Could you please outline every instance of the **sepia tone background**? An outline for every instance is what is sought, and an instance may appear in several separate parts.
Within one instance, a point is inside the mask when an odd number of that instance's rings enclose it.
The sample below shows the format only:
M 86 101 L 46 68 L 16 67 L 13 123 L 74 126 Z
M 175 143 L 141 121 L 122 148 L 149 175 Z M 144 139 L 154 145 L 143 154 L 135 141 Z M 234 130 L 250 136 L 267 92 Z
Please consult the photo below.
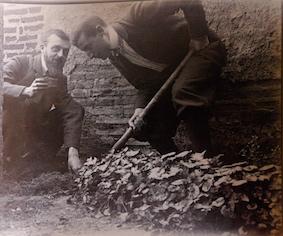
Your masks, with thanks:
M 228 0 L 204 0 L 203 2 L 206 12 L 207 20 L 211 28 L 215 30 L 223 40 L 228 50 L 228 64 L 225 68 L 222 75 L 216 103 L 213 110 L 214 116 L 211 120 L 213 141 L 224 153 L 232 156 L 243 155 L 254 155 L 270 153 L 279 153 L 280 128 L 281 57 L 281 0 L 240 0 L 236 1 Z M 68 77 L 70 92 L 77 101 L 85 107 L 86 115 L 83 130 L 82 145 L 81 152 L 86 155 L 99 154 L 109 148 L 125 130 L 129 118 L 133 111 L 136 91 L 108 61 L 96 60 L 90 60 L 76 48 L 72 48 L 65 67 L 65 72 Z M 122 17 L 130 3 L 100 4 L 53 6 L 17 5 L 2 4 L 4 20 L 2 29 L 4 33 L 3 53 L 4 63 L 13 56 L 20 54 L 31 54 L 38 49 L 38 41 L 40 32 L 50 28 L 61 28 L 70 34 L 82 20 L 94 14 L 102 15 L 108 22 L 112 22 Z M 183 126 L 178 129 L 177 141 L 180 146 L 184 145 L 186 138 L 183 134 Z M 143 144 L 131 141 L 131 145 L 143 145 Z

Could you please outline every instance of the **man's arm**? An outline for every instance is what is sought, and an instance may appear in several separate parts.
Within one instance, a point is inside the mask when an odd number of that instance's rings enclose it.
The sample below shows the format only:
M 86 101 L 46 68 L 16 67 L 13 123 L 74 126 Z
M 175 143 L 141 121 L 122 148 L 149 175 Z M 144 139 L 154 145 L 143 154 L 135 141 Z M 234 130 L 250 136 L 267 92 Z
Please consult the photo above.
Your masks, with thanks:
M 135 3 L 130 7 L 129 11 L 121 21 L 120 19 L 119 24 L 124 25 L 130 28 L 146 27 L 157 26 L 164 23 L 169 16 L 176 14 L 179 10 L 183 11 L 185 18 L 187 22 L 191 37 L 191 41 L 188 43 L 190 48 L 195 51 L 198 51 L 206 47 L 209 43 L 207 35 L 208 33 L 208 28 L 203 7 L 200 0 L 156 0 L 158 1 L 142 2 Z M 139 91 L 136 107 L 141 108 L 147 104 L 148 100 L 147 96 L 150 95 L 150 91 Z
M 3 86 L 3 90 L 4 96 L 8 96 L 12 97 L 17 98 L 21 96 L 23 91 L 26 87 L 18 84 L 19 82 L 22 78 L 27 72 L 28 66 L 28 58 L 26 57 L 15 57 L 8 61 L 3 67 L 3 79 L 4 81 Z
M 62 90 L 61 98 L 59 102 L 56 106 L 62 118 L 64 135 L 64 143 L 68 150 L 68 166 L 70 170 L 77 171 L 81 167 L 81 163 L 79 157 L 79 151 L 78 153 L 80 142 L 81 132 L 83 119 L 84 115 L 84 110 L 82 106 L 75 101 L 73 99 L 67 92 L 67 84 L 65 77 Z
M 162 23 L 168 16 L 176 14 L 180 10 L 182 10 L 187 21 L 191 36 L 192 39 L 198 39 L 206 36 L 208 32 L 208 28 L 203 7 L 200 0 L 160 0 L 156 1 L 144 2 L 139 2 L 132 5 L 125 17 L 119 23 L 124 24 L 130 27 L 146 27 L 152 25 L 157 25 Z
M 7 96 L 15 98 L 19 98 L 23 96 L 28 97 L 33 97 L 33 96 L 41 91 L 48 89 L 48 81 L 44 78 L 37 78 L 28 86 L 23 85 L 22 81 L 28 72 L 29 69 L 31 65 L 30 64 L 29 58 L 25 56 L 19 56 L 21 57 L 16 57 L 11 59 L 4 65 L 3 72 L 4 83 L 3 84 L 4 96 Z

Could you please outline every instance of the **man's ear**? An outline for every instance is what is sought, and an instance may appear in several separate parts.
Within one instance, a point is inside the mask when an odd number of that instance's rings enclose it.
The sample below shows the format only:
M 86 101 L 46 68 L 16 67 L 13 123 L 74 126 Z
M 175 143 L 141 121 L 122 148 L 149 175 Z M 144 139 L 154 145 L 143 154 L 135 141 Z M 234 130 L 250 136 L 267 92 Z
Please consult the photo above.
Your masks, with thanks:
M 104 29 L 101 25 L 97 25 L 96 28 L 97 33 L 99 34 L 103 34 L 104 33 Z
M 43 52 L 44 48 L 44 44 L 41 44 L 40 47 L 40 51 Z

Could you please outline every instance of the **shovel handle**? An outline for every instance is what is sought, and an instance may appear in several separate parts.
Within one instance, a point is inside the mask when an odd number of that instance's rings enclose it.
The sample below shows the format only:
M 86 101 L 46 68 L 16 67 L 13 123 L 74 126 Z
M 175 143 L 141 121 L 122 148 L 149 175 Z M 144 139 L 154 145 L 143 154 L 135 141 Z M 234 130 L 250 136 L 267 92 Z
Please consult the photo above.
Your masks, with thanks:
M 118 150 L 125 145 L 125 144 L 132 135 L 133 133 L 133 128 L 131 127 L 129 127 L 123 135 L 112 147 L 110 153 L 113 154 L 117 151 L 115 150 Z
M 142 115 L 141 113 L 140 118 L 144 118 L 152 108 L 160 99 L 165 92 L 174 81 L 189 59 L 190 59 L 194 52 L 195 51 L 191 50 L 188 53 L 175 70 L 166 81 L 163 85 L 157 92 L 147 105 L 143 110 Z M 117 150 L 124 146 L 133 133 L 133 128 L 129 127 L 123 135 L 113 146 L 110 152 L 113 154 Z

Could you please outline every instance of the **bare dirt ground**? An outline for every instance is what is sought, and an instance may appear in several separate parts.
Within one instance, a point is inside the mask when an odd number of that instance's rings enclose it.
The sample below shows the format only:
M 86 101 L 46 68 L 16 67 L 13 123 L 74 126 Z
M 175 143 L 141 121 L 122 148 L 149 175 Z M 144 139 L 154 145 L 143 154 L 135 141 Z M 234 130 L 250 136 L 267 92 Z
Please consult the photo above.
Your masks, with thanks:
M 202 229 L 198 232 L 164 232 L 149 228 L 145 225 L 141 225 L 125 222 L 118 217 L 97 217 L 86 208 L 87 207 L 70 204 L 68 200 L 72 194 L 74 183 L 74 177 L 66 169 L 66 163 L 61 163 L 62 165 L 55 168 L 45 165 L 47 162 L 39 161 L 29 161 L 24 165 L 19 165 L 19 168 L 14 170 L 12 177 L 8 175 L 1 180 L 0 189 L 0 235 L 3 236 L 68 236 L 92 235 L 99 236 L 117 236 L 121 235 L 126 236 L 153 236 L 157 235 L 172 236 L 210 236 L 215 235 L 220 236 L 234 236 L 239 235 L 235 232 L 216 232 L 212 229 Z M 24 179 L 21 174 L 26 176 Z
M 33 179 L 19 182 L 7 180 L 2 181 L 0 189 L 0 236 L 50 236 L 81 235 L 86 236 L 90 235 L 103 236 L 117 235 L 130 236 L 134 235 L 139 236 L 164 235 L 177 235 L 179 236 L 188 235 L 188 233 L 174 232 L 159 232 L 155 230 L 146 228 L 142 225 L 136 225 L 129 223 L 124 223 L 118 218 L 101 217 L 97 218 L 88 211 L 85 207 L 73 205 L 68 203 L 72 187 L 72 176 L 67 173 L 52 172 L 50 173 L 44 173 Z M 200 232 L 198 233 L 192 233 L 189 235 L 217 235 L 207 232 Z M 231 233 L 224 233 L 225 236 L 232 235 L 236 235 Z
M 56 235 L 111 235 L 117 229 L 122 232 L 121 225 L 118 221 L 104 217 L 98 219 L 94 217 L 83 207 L 78 207 L 67 202 L 70 195 L 70 190 L 72 183 L 72 176 L 69 174 L 63 174 L 56 172 L 43 174 L 36 178 L 20 182 L 3 180 L 6 181 L 1 185 L 0 202 L 0 235 L 15 236 L 39 235 L 43 236 Z M 133 235 L 133 230 L 128 228 L 123 235 Z

